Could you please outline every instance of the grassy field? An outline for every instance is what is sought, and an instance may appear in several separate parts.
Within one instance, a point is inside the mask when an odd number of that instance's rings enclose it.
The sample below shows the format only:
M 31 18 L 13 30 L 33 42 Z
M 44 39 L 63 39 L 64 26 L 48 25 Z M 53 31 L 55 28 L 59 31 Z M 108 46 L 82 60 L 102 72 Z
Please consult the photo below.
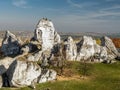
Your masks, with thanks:
M 82 78 L 82 74 L 83 74 L 81 69 L 82 69 L 84 65 L 83 65 L 78 62 L 70 62 L 66 67 L 63 74 L 64 78 L 62 80 L 58 78 L 58 80 L 53 82 L 49 82 L 41 84 L 36 85 L 36 90 L 120 90 L 120 62 L 119 62 L 112 64 L 105 64 L 101 63 L 97 64 L 90 64 L 86 65 L 88 66 L 87 76 L 83 77 Z M 23 87 L 25 88 L 13 89 L 15 90 L 33 90 L 29 87 Z M 13 90 L 11 89 L 5 88 L 3 88 L 1 89 L 0 90 Z M 74 78 L 72 77 L 76 75 L 76 76 L 78 77 Z M 62 77 L 61 75 L 60 77 Z

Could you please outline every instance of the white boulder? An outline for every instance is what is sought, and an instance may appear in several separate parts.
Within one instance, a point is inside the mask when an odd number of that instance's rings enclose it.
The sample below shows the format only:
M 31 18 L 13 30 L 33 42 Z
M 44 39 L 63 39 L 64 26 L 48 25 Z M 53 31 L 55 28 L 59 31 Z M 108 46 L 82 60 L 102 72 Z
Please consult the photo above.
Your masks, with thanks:
M 0 75 L 1 75 L 6 72 L 9 67 L 13 62 L 15 59 L 14 58 L 6 57 L 0 60 Z
M 72 38 L 73 37 L 68 37 L 64 42 L 64 55 L 66 60 L 75 61 L 76 60 L 77 52 L 77 47 L 75 43 Z
M 87 36 L 83 36 L 82 40 L 77 44 L 77 59 L 76 57 L 77 61 L 84 60 L 86 60 L 93 56 L 94 56 L 95 52 L 94 45 L 96 45 L 96 41 L 92 39 L 92 37 Z
M 44 70 L 39 78 L 38 83 L 42 83 L 50 81 L 55 80 L 57 75 L 56 71 L 52 70 Z
M 118 55 L 119 54 L 114 44 L 110 38 L 106 36 L 101 39 L 102 43 L 102 46 L 106 47 L 108 59 L 110 60 L 115 59 Z
M 9 82 L 10 86 L 21 87 L 25 86 L 29 86 L 29 85 L 33 84 L 34 80 L 35 81 L 37 82 L 37 78 L 40 76 L 41 72 L 41 68 L 36 63 L 23 61 L 17 60 L 15 60 L 10 66 L 7 72 L 7 75 L 9 79 Z

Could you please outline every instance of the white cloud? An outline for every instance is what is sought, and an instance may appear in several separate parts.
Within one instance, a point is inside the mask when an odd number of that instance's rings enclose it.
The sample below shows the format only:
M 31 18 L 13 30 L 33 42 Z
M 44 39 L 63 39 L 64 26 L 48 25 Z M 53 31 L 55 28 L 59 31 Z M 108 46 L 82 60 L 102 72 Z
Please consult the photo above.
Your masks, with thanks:
M 120 9 L 120 5 L 116 5 L 109 7 L 101 10 L 105 11 L 110 10 Z
M 120 6 L 118 5 L 114 5 L 112 6 L 111 6 L 104 8 L 99 9 L 98 12 L 95 12 L 91 15 L 90 16 L 94 17 L 98 17 L 111 16 L 111 18 L 114 17 L 120 16 L 120 12 L 116 10 L 119 9 L 120 9 Z
M 94 2 L 88 2 L 80 3 L 76 3 L 71 0 L 67 0 L 67 3 L 74 7 L 81 8 L 88 7 L 96 5 L 98 5 L 98 3 Z
M 105 17 L 110 16 L 112 17 L 113 16 L 117 17 L 115 16 L 120 16 L 120 12 L 103 12 L 101 13 L 93 13 L 90 15 L 88 16 L 91 18 L 95 18 L 104 17 L 107 16 Z
M 96 18 L 111 16 L 111 18 L 118 16 L 120 16 L 120 12 L 119 12 L 115 10 L 120 9 L 120 5 L 118 4 L 111 6 L 104 8 L 106 7 L 103 8 L 96 5 L 100 5 L 102 3 L 92 2 L 86 2 L 78 3 L 72 2 L 75 0 L 67 0 L 67 3 L 74 7 L 80 8 L 84 10 L 86 10 L 86 8 L 90 8 L 96 6 L 97 8 L 97 10 L 94 10 L 89 12 L 89 11 L 84 14 L 85 15 L 81 17 L 84 19 L 86 18 L 86 19 L 90 18 L 88 19 L 93 18 L 91 19 Z M 108 2 L 114 1 L 118 1 L 116 0 L 104 0 Z M 79 8 L 78 12 L 80 10 Z
M 117 1 L 115 0 L 105 0 L 108 2 Z
M 67 15 L 60 17 L 59 17 L 53 19 L 55 23 L 55 26 L 62 31 L 62 29 L 65 33 L 65 29 L 67 33 L 68 32 L 67 30 L 71 31 L 72 32 L 88 32 L 88 31 L 92 32 L 96 31 L 95 32 L 97 31 L 102 32 L 107 32 L 107 30 L 110 32 L 114 31 L 113 30 L 117 32 L 119 30 L 117 30 L 120 26 L 120 24 L 119 26 L 120 21 L 111 20 L 99 19 L 94 19 L 90 18 L 93 17 L 93 14 L 89 15 L 91 16 L 87 15 L 86 16 L 72 15 Z M 94 17 L 95 17 L 98 15 L 96 14 Z
M 108 2 L 113 1 L 115 0 L 106 0 Z
M 67 0 L 67 4 L 68 3 L 72 6 L 80 8 L 83 7 L 79 4 L 77 4 L 71 1 L 72 0 Z
M 27 0 L 13 0 L 12 4 L 17 7 L 24 8 L 29 8 L 31 7 L 27 6 Z

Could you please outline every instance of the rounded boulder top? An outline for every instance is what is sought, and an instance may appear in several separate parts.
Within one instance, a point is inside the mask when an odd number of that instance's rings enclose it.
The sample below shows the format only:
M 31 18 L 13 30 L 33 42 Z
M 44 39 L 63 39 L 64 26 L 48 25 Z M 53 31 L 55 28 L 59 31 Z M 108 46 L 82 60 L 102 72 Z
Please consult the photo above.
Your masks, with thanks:
M 41 18 L 43 19 L 40 19 L 37 25 L 37 28 L 42 27 L 46 28 L 47 27 L 55 28 L 54 27 L 54 26 L 51 20 L 50 20 L 46 18 Z

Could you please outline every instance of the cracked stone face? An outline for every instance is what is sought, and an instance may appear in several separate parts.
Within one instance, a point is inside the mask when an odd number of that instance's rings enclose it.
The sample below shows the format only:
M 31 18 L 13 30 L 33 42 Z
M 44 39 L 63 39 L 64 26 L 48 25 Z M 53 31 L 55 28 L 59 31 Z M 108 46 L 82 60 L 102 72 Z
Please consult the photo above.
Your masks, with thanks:
M 37 25 L 35 30 L 34 35 L 35 40 L 40 41 L 38 42 L 42 44 L 42 50 L 52 49 L 54 44 L 56 43 L 60 43 L 60 37 L 58 33 L 56 32 L 53 24 L 50 20 L 46 19 L 44 19 L 44 18 L 40 20 Z

